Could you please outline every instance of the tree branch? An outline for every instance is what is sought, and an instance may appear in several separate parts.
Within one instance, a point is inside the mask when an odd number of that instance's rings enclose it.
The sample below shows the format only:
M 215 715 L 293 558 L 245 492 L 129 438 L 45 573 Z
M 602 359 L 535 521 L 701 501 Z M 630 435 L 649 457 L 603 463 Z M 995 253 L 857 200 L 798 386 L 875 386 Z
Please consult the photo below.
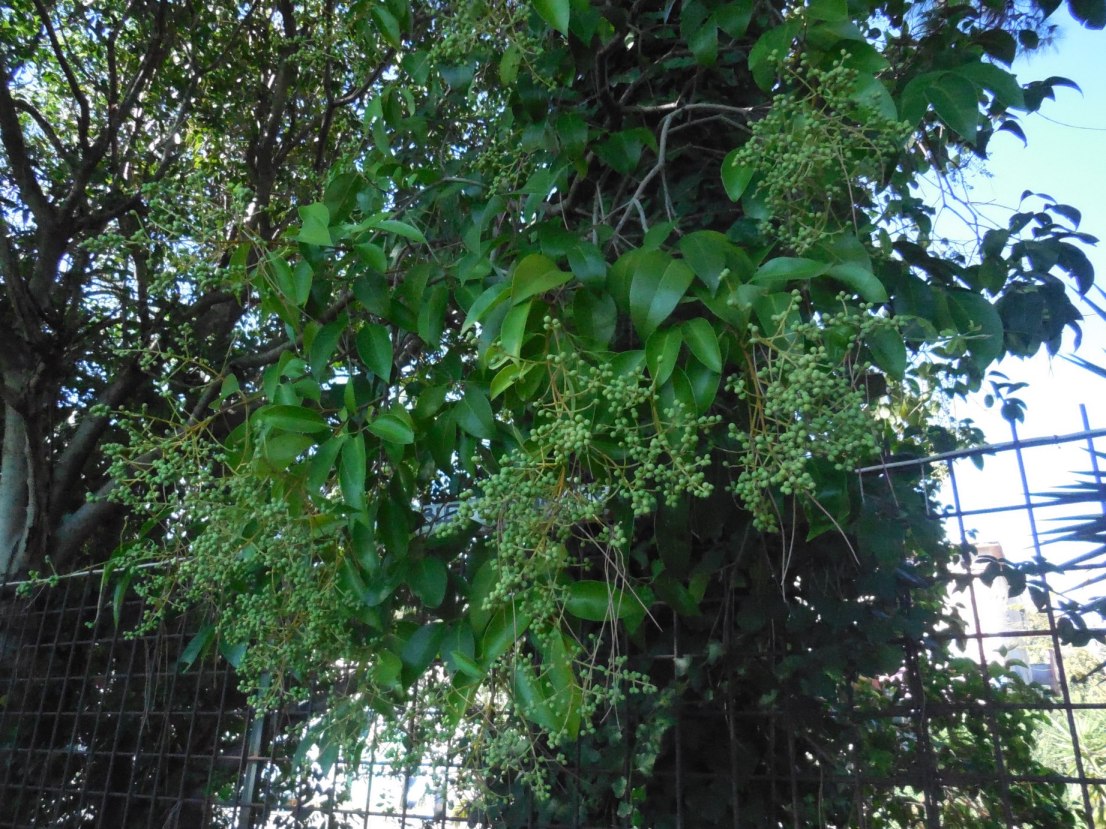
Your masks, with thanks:
M 2 54 L 0 54 L 0 135 L 9 163 L 11 175 L 23 201 L 31 211 L 40 227 L 51 227 L 57 218 L 55 211 L 43 192 L 37 180 L 17 113 L 17 107 L 9 88 L 10 76 Z
M 78 126 L 78 135 L 82 147 L 88 147 L 88 142 L 90 119 L 90 109 L 88 100 L 78 82 L 75 74 L 66 56 L 50 18 L 49 11 L 41 0 L 33 0 L 36 11 L 42 22 L 55 57 L 64 75 L 71 94 L 79 109 Z

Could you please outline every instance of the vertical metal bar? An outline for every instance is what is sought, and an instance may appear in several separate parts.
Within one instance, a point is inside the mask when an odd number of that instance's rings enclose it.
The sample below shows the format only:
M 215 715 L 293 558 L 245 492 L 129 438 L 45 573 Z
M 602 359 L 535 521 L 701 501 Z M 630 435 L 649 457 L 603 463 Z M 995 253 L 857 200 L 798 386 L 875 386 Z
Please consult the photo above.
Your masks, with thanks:
M 262 746 L 265 714 L 250 708 L 248 723 L 248 736 L 243 745 L 244 754 L 239 798 L 238 829 L 249 829 L 253 824 L 253 815 L 257 784 L 258 768 Z
M 976 639 L 978 660 L 986 704 L 985 715 L 991 735 L 997 775 L 1000 783 L 1004 816 L 1008 827 L 1015 827 L 1010 794 L 1010 783 L 1005 764 L 1005 757 L 993 708 L 991 682 L 984 644 L 984 634 L 978 607 L 974 578 L 968 578 L 968 584 L 972 618 L 978 635 Z M 959 532 L 961 549 L 966 551 L 969 546 L 953 459 L 945 460 L 953 495 L 955 515 Z M 971 562 L 965 560 L 966 569 L 971 577 Z
M 684 776 L 683 747 L 681 723 L 682 708 L 678 699 L 675 703 L 675 718 L 674 731 L 676 774 L 675 788 L 676 792 L 676 829 L 684 829 Z M 679 664 L 680 652 L 680 634 L 679 615 L 673 610 L 673 663 L 674 667 Z
M 1093 812 L 1085 780 L 1086 776 L 1081 753 L 1077 727 L 1075 719 L 1054 610 L 1050 598 L 1045 609 L 1063 705 L 1071 739 L 1077 777 L 1083 781 L 1082 792 L 1085 816 L 1089 826 L 1094 826 Z M 1044 565 L 1046 561 L 1042 553 L 1034 506 L 1029 487 L 1022 448 L 1017 444 L 1018 438 L 1016 422 L 1011 421 L 1011 432 L 1015 445 L 1014 449 L 1025 506 L 1030 526 L 1035 561 L 1039 565 Z M 1050 591 L 1045 567 L 1040 566 L 1039 582 L 1048 596 Z

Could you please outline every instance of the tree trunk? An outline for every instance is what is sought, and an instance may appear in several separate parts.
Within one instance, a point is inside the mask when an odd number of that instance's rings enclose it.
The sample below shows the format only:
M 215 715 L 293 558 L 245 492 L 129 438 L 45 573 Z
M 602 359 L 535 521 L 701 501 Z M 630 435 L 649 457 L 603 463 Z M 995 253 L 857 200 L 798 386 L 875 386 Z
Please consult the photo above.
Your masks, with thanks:
M 0 460 L 0 580 L 14 575 L 26 565 L 30 550 L 31 534 L 36 515 L 36 484 L 26 421 L 22 413 L 11 405 L 5 405 L 2 456 Z

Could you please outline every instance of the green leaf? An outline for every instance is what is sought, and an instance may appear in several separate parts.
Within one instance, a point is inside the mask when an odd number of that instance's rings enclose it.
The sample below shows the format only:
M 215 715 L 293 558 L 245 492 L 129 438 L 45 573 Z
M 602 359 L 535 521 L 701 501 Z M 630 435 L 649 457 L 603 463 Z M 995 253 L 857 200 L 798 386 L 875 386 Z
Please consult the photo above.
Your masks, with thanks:
M 411 425 L 399 416 L 393 413 L 385 413 L 373 420 L 366 428 L 375 435 L 389 443 L 400 446 L 414 443 L 414 433 Z
M 719 28 L 734 39 L 742 37 L 748 30 L 755 4 L 755 0 L 736 0 L 736 2 L 728 2 L 716 8 L 713 14 Z
M 957 67 L 954 72 L 983 88 L 993 93 L 997 101 L 1004 106 L 1025 109 L 1024 93 L 1015 75 L 991 63 L 973 62 Z
M 708 18 L 706 22 L 696 30 L 687 38 L 688 47 L 700 66 L 712 66 L 716 63 L 718 55 L 718 28 L 714 18 Z
M 806 15 L 813 19 L 834 22 L 849 20 L 848 8 L 846 0 L 810 0 L 806 10 Z
M 887 302 L 889 297 L 883 284 L 872 272 L 868 267 L 855 262 L 845 262 L 830 267 L 826 274 L 850 288 L 866 302 L 878 304 Z
M 396 49 L 402 48 L 402 30 L 399 22 L 384 3 L 374 3 L 370 8 L 370 13 L 377 26 L 377 30 L 388 45 Z
M 682 262 L 663 257 L 667 264 L 662 271 L 657 267 L 658 261 L 646 258 L 633 274 L 630 285 L 629 300 L 631 319 L 641 339 L 646 342 L 656 328 L 670 316 L 680 302 L 694 278 L 692 270 Z
M 1073 18 L 1090 29 L 1100 30 L 1106 27 L 1106 4 L 1101 0 L 1068 0 L 1068 8 Z
M 906 371 L 908 355 L 902 335 L 896 329 L 880 326 L 869 332 L 865 337 L 865 341 L 871 352 L 876 365 L 894 379 L 903 380 Z
M 573 327 L 580 336 L 602 347 L 606 347 L 612 340 L 616 330 L 618 314 L 616 305 L 612 296 L 606 292 L 597 293 L 583 288 L 575 293 L 572 308 L 572 319 Z
M 530 622 L 530 616 L 517 613 L 513 607 L 500 607 L 490 618 L 481 638 L 480 653 L 481 664 L 486 670 L 497 659 L 509 650 L 519 638 L 525 634 Z
M 329 230 L 330 212 L 323 203 L 314 203 L 299 208 L 298 212 L 301 219 L 301 228 L 299 234 L 294 238 L 301 243 L 326 247 L 333 246 L 333 241 Z
M 611 619 L 622 619 L 634 613 L 633 607 L 641 603 L 628 591 L 613 587 L 605 581 L 595 580 L 580 580 L 569 585 L 565 608 L 568 613 L 583 620 L 601 622 Z
M 424 624 L 411 634 L 403 645 L 400 656 L 404 664 L 410 671 L 411 675 L 421 676 L 434 660 L 438 654 L 441 643 L 446 633 L 444 622 L 437 621 Z
M 701 363 L 692 363 L 686 367 L 685 372 L 695 405 L 693 410 L 698 414 L 704 414 L 708 411 L 715 400 L 721 379 L 721 374 L 712 370 Z
M 340 486 L 345 503 L 356 510 L 364 510 L 367 461 L 364 434 L 359 433 L 352 436 L 342 445 L 339 466 L 339 474 Z
M 570 0 L 532 0 L 534 9 L 542 19 L 554 29 L 567 37 L 569 32 L 570 14 Z
M 684 339 L 692 353 L 700 363 L 718 374 L 722 371 L 722 359 L 717 335 L 714 329 L 706 319 L 696 318 L 687 321 L 682 325 Z
M 963 77 L 952 72 L 942 72 L 925 89 L 925 96 L 943 122 L 967 141 L 974 144 L 976 140 L 980 116 L 978 94 L 975 84 Z
M 477 438 L 489 440 L 493 439 L 496 434 L 494 415 L 487 396 L 475 386 L 469 386 L 466 390 L 463 398 L 456 404 L 457 424 L 467 433 Z
M 511 298 L 514 303 L 518 304 L 536 295 L 547 292 L 568 282 L 572 277 L 571 273 L 560 271 L 552 260 L 542 254 L 531 254 L 520 261 L 514 271 L 511 283 Z
M 598 247 L 590 243 L 582 242 L 569 248 L 567 252 L 568 261 L 573 274 L 582 284 L 595 287 L 603 286 L 607 272 L 607 263 L 602 253 Z
M 519 658 L 512 666 L 512 686 L 516 705 L 521 713 L 537 725 L 549 732 L 555 733 L 560 726 L 547 703 L 547 693 L 541 681 L 535 674 L 531 662 Z
M 795 257 L 778 257 L 768 261 L 758 268 L 751 281 L 754 285 L 762 285 L 772 290 L 781 290 L 790 282 L 808 280 L 826 273 L 830 268 L 829 264 L 807 258 Z
M 479 295 L 469 308 L 464 322 L 461 329 L 462 334 L 466 332 L 474 325 L 479 322 L 493 309 L 500 304 L 508 297 L 512 283 L 504 281 L 491 286 Z
M 524 370 L 520 364 L 512 362 L 502 368 L 491 381 L 489 389 L 489 396 L 492 401 L 502 394 L 519 380 L 529 369 Z
M 215 638 L 215 627 L 209 623 L 202 626 L 199 631 L 195 634 L 181 653 L 177 663 L 183 670 L 191 667 L 204 651 L 208 648 Z
M 259 409 L 254 416 L 256 420 L 273 428 L 281 431 L 307 434 L 311 434 L 330 430 L 330 426 L 318 412 L 294 405 L 273 404 Z
M 424 343 L 435 348 L 440 345 L 449 297 L 449 290 L 447 286 L 439 283 L 433 286 L 420 304 L 417 325 L 417 333 Z
M 735 247 L 723 234 L 710 230 L 693 232 L 682 237 L 679 242 L 680 252 L 697 277 L 710 289 L 712 295 L 716 294 L 727 265 L 727 257 Z
M 445 597 L 448 581 L 448 571 L 445 565 L 440 559 L 433 557 L 426 557 L 416 562 L 411 568 L 407 581 L 412 591 L 426 607 L 435 608 L 441 605 Z
M 383 218 L 373 219 L 368 226 L 379 229 L 416 242 L 425 244 L 427 241 L 423 233 L 411 224 L 399 220 Z
M 283 470 L 315 443 L 315 439 L 305 434 L 281 432 L 267 436 L 263 446 L 265 459 L 274 469 Z
M 675 368 L 679 353 L 681 342 L 680 329 L 659 329 L 651 335 L 646 345 L 646 362 L 654 382 L 658 387 L 666 382 Z
M 731 151 L 724 159 L 721 168 L 721 175 L 724 187 L 728 197 L 735 202 L 739 201 L 755 174 L 755 168 L 737 163 L 736 158 L 741 148 L 737 148 Z
M 522 56 L 522 49 L 516 44 L 513 43 L 508 46 L 500 60 L 498 71 L 501 84 L 508 87 L 514 84 L 517 78 Z
M 757 41 L 749 53 L 748 66 L 758 87 L 766 92 L 771 90 L 776 78 L 778 66 L 790 55 L 792 42 L 802 23 L 799 19 L 793 19 L 766 31 Z
M 220 640 L 218 648 L 219 652 L 231 667 L 237 669 L 244 658 L 249 644 L 246 641 L 233 643 L 224 640 Z
M 329 323 L 319 330 L 313 339 L 309 351 L 309 362 L 312 374 L 317 378 L 321 378 L 334 353 L 341 335 L 347 330 L 348 321 L 343 317 Z
M 985 366 L 1002 355 L 1004 347 L 1004 329 L 1001 316 L 995 307 L 982 296 L 973 292 L 961 290 L 948 290 L 947 294 L 950 312 L 959 332 L 970 337 L 970 349 L 977 365 Z
M 526 332 L 526 328 L 532 305 L 532 299 L 510 309 L 504 318 L 500 330 L 500 339 L 504 352 L 517 359 L 520 355 Z
M 385 381 L 390 381 L 393 365 L 394 354 L 390 335 L 386 326 L 376 323 L 365 323 L 357 334 L 356 343 L 359 356 L 366 367 L 375 375 Z

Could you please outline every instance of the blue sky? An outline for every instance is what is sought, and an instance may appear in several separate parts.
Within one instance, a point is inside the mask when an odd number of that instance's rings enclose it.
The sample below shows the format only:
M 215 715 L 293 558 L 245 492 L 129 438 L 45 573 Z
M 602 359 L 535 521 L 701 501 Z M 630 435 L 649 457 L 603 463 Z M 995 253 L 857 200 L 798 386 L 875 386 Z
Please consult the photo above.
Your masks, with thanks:
M 1056 102 L 1046 101 L 1041 113 L 1023 116 L 1020 122 L 1028 138 L 1028 147 L 1012 134 L 999 134 L 991 141 L 991 160 L 968 176 L 971 200 L 987 205 L 982 211 L 1003 225 L 1025 190 L 1044 193 L 1083 212 L 1080 229 L 1104 240 L 1099 246 L 1085 249 L 1095 267 L 1098 283 L 1106 286 L 1106 32 L 1082 29 L 1061 8 L 1052 19 L 1061 26 L 1055 45 L 1016 62 L 1014 69 L 1022 83 L 1054 76 L 1070 77 L 1083 91 L 1058 88 Z M 1059 358 L 1042 353 L 1029 360 L 1006 358 L 997 368 L 1012 380 L 1030 384 L 1017 394 L 1029 405 L 1018 433 L 1021 438 L 1069 434 L 1083 430 L 1078 404 L 1086 404 L 1091 428 L 1106 427 L 1106 382 L 1062 357 L 1074 352 L 1074 340 L 1069 335 Z M 1015 458 L 1010 453 L 987 460 L 981 472 L 965 461 L 956 465 L 964 509 L 1025 503 Z M 1038 448 L 1025 453 L 1031 492 L 1047 492 L 1076 480 L 1074 471 L 1089 468 L 1085 443 Z M 968 528 L 976 530 L 976 541 L 999 541 L 1010 559 L 1025 559 L 1033 554 L 1029 520 L 1024 511 L 972 517 Z M 954 408 L 954 415 L 971 418 L 985 431 L 989 443 L 1011 440 L 1010 428 L 995 409 L 985 409 L 981 394 Z M 1088 309 L 1077 355 L 1106 365 L 1106 324 Z M 940 220 L 939 231 L 953 238 L 966 238 L 970 231 L 951 213 Z M 1047 534 L 1071 508 L 1043 510 L 1038 516 L 1038 529 Z M 1046 556 L 1057 562 L 1081 551 L 1067 544 L 1043 547 Z M 1081 579 L 1060 579 L 1060 584 L 1071 586 Z M 1096 449 L 1106 452 L 1106 439 L 1100 439 Z M 956 527 L 949 526 L 950 536 L 956 537 Z
M 1082 92 L 1059 87 L 1056 102 L 1046 101 L 1041 113 L 1024 116 L 1021 121 L 1029 142 L 1027 147 L 1014 135 L 1000 132 L 993 140 L 985 174 L 971 175 L 972 198 L 994 206 L 994 216 L 1002 218 L 1004 208 L 1015 208 L 1024 189 L 1044 193 L 1083 212 L 1081 229 L 1106 241 L 1106 32 L 1082 29 L 1061 9 L 1052 17 L 1062 26 L 1055 45 L 1016 62 L 1015 70 L 1023 83 L 1052 76 L 1069 77 L 1081 87 Z M 1063 359 L 1050 359 L 1044 353 L 1032 360 L 1006 359 L 998 368 L 1012 379 L 1031 383 L 1020 395 L 1029 405 L 1022 431 L 1024 435 L 1050 435 L 1080 430 L 1078 403 L 1088 404 L 1093 425 L 1106 426 L 1106 383 Z M 1079 355 L 1106 363 L 1106 326 L 1089 311 Z M 993 440 L 1007 440 L 1010 432 L 1000 417 L 977 402 L 958 409 L 958 414 L 974 418 Z M 1095 266 L 1099 284 L 1106 284 L 1106 252 L 1102 244 L 1086 251 Z M 1070 353 L 1075 345 L 1069 337 L 1064 350 Z

